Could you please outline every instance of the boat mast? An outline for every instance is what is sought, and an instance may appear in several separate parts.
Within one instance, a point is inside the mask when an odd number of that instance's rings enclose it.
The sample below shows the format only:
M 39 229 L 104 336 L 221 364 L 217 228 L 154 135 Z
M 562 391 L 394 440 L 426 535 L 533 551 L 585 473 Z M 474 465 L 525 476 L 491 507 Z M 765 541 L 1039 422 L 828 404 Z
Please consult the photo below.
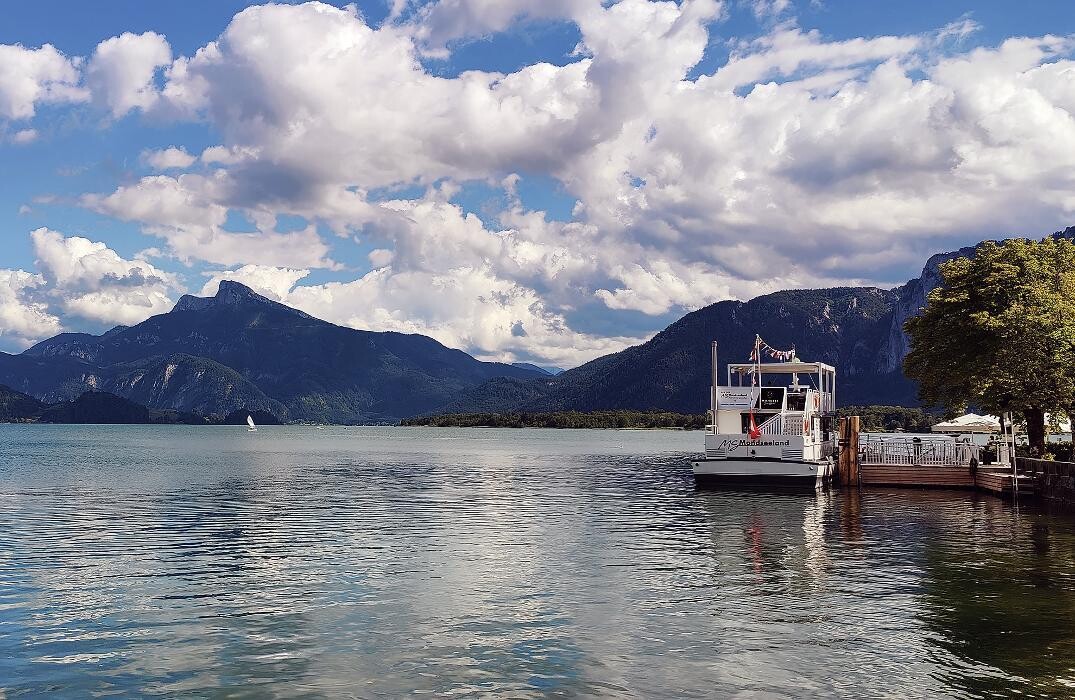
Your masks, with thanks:
M 714 435 L 717 431 L 717 407 L 718 403 L 717 399 L 718 393 L 718 342 L 713 340 L 711 346 L 712 363 L 711 410 L 711 417 Z

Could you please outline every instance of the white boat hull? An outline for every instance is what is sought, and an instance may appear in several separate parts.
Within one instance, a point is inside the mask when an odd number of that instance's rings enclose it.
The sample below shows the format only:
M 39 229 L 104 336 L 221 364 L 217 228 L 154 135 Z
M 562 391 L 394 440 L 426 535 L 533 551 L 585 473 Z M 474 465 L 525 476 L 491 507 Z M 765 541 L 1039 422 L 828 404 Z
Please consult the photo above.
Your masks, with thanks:
M 821 488 L 831 480 L 833 469 L 832 461 L 812 462 L 756 459 L 696 459 L 691 462 L 697 485 L 712 486 L 761 485 Z

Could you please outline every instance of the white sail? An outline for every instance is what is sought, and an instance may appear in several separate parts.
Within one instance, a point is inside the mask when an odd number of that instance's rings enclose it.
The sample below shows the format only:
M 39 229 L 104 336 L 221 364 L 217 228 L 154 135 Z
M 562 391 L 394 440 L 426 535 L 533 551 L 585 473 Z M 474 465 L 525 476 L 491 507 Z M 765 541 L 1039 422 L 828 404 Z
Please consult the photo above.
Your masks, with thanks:
M 256 426 L 251 416 L 248 413 L 247 419 L 247 423 L 250 429 L 256 429 Z

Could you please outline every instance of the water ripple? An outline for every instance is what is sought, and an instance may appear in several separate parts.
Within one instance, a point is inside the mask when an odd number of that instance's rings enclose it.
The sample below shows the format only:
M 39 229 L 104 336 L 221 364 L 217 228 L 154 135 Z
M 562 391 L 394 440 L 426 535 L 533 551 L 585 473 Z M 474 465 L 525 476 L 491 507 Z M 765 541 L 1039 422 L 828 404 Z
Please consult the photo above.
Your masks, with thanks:
M 701 443 L 696 432 L 530 431 L 269 427 L 252 436 L 232 428 L 0 426 L 0 697 L 59 695 L 294 697 L 502 696 L 705 697 L 741 695 L 775 697 L 1066 696 L 1075 689 L 1075 533 L 1071 519 L 959 492 L 727 493 L 695 490 L 687 461 Z

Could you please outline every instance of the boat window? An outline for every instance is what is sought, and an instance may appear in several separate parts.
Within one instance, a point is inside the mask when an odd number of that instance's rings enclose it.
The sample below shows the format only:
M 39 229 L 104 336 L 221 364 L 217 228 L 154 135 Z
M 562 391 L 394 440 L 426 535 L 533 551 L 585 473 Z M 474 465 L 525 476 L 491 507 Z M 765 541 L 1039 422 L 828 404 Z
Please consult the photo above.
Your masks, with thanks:
M 784 387 L 761 387 L 757 407 L 762 410 L 782 410 L 784 401 Z
M 805 410 L 806 400 L 805 392 L 800 394 L 789 394 L 787 400 L 787 411 L 800 412 Z

